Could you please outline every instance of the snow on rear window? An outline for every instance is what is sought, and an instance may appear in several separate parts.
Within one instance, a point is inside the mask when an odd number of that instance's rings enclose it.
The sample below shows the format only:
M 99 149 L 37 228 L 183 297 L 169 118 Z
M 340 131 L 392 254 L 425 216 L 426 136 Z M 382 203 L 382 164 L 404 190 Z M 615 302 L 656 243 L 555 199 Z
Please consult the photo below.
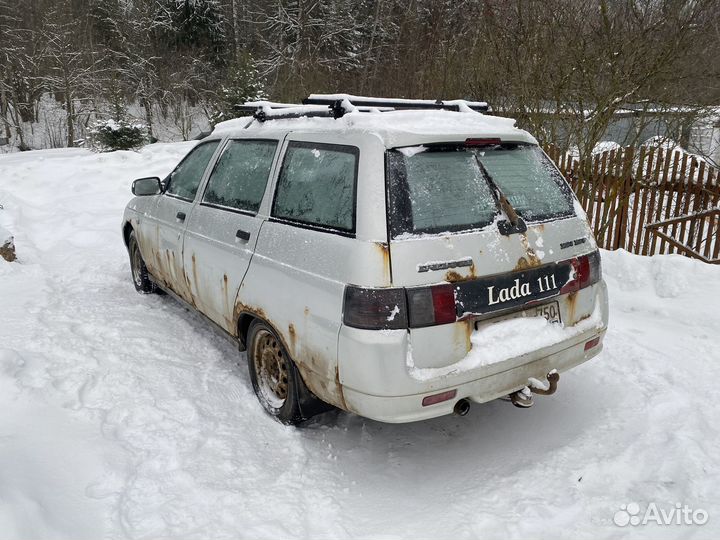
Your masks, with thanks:
M 388 152 L 388 166 L 391 221 L 394 237 L 409 234 L 448 232 L 476 229 L 489 225 L 501 211 L 493 197 L 493 181 L 509 200 L 519 215 L 529 222 L 573 214 L 573 200 L 570 189 L 538 147 L 529 145 L 506 144 L 486 148 L 444 147 L 424 147 L 422 152 L 409 152 L 403 148 Z
M 495 149 L 478 152 L 478 158 L 492 178 L 497 184 L 515 209 L 523 218 L 529 221 L 539 220 L 558 215 L 573 214 L 573 201 L 558 174 L 537 146 L 519 145 L 512 147 L 496 147 Z
M 405 161 L 413 220 L 413 232 L 444 230 L 451 230 L 461 226 L 491 222 L 496 211 L 494 199 L 489 187 L 483 178 L 474 156 L 470 153 L 462 152 L 424 152 L 405 157 Z

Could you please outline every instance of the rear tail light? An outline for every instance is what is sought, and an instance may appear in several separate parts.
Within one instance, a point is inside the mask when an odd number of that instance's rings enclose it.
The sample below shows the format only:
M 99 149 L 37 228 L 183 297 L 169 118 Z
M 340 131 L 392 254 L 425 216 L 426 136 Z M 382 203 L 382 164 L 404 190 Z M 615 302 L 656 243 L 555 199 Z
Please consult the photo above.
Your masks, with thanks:
M 421 327 L 455 322 L 457 318 L 456 307 L 455 290 L 453 284 L 443 284 L 429 287 L 411 288 L 407 289 L 407 294 L 409 318 L 410 327 Z
M 407 308 L 404 288 L 394 288 L 378 289 L 347 286 L 345 290 L 343 313 L 343 322 L 348 326 L 364 329 L 407 329 Z
M 573 267 L 573 272 L 570 279 L 562 288 L 560 293 L 565 294 L 574 292 L 594 284 L 601 280 L 601 261 L 599 251 L 596 251 L 589 254 L 570 260 Z

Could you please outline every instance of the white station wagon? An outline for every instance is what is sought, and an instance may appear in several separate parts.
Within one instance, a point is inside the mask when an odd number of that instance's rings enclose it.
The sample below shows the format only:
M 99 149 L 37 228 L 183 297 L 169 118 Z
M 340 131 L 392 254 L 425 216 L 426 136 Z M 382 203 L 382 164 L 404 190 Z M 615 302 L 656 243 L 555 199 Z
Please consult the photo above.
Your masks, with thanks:
M 505 397 L 521 408 L 531 406 L 534 394 L 554 393 L 560 374 L 600 353 L 608 318 L 607 291 L 601 276 L 600 256 L 585 215 L 567 183 L 530 134 L 514 127 L 514 120 L 485 115 L 486 103 L 379 99 L 340 95 L 315 95 L 294 106 L 264 102 L 245 104 L 252 116 L 222 123 L 193 149 L 166 179 L 144 178 L 133 182 L 134 197 L 125 210 L 122 233 L 129 252 L 134 285 L 141 294 L 164 290 L 199 311 L 246 350 L 252 385 L 266 412 L 285 423 L 296 424 L 332 406 L 383 422 L 408 422 L 450 414 L 467 414 L 470 405 Z

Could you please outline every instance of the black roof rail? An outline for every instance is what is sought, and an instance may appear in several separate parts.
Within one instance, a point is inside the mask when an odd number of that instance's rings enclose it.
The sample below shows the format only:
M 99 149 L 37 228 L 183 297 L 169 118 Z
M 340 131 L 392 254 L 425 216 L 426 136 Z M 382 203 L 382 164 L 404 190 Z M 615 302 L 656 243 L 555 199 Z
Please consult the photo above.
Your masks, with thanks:
M 305 105 L 326 105 L 332 107 L 337 107 L 346 100 L 353 106 L 358 107 L 383 108 L 397 110 L 443 110 L 460 111 L 463 106 L 477 112 L 485 113 L 489 111 L 489 105 L 485 102 L 480 102 L 460 100 L 438 100 L 434 101 L 430 100 L 385 98 L 378 98 L 340 94 L 332 95 L 312 94 L 301 102 Z
M 286 105 L 278 106 L 269 102 L 267 105 L 250 105 L 246 104 L 233 106 L 235 111 L 251 114 L 256 121 L 263 122 L 270 120 L 291 119 L 316 117 L 327 118 L 332 118 L 336 117 L 331 109 L 321 110 L 311 110 L 299 111 L 294 107 L 302 107 L 302 105 Z M 288 109 L 287 113 L 280 112 L 276 114 L 268 115 L 263 107 L 268 107 L 274 111 L 281 111 L 284 109 Z
M 331 95 L 313 94 L 303 100 L 301 105 L 297 104 L 277 103 L 264 101 L 252 102 L 234 106 L 235 111 L 252 115 L 254 119 L 260 122 L 271 120 L 305 118 L 341 118 L 348 112 L 355 110 L 362 112 L 378 112 L 398 110 L 448 110 L 457 112 L 469 109 L 483 114 L 489 111 L 489 105 L 484 102 L 473 102 L 461 100 L 453 101 L 441 101 L 387 98 L 373 98 L 340 94 Z M 316 108 L 324 106 L 328 108 Z M 272 114 L 267 113 L 272 110 Z

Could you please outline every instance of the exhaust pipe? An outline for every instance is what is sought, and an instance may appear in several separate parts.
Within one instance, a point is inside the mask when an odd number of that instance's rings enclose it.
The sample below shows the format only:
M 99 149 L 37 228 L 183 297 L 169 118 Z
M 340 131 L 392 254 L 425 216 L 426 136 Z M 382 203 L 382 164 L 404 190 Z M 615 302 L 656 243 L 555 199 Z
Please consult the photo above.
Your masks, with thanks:
M 460 416 L 466 416 L 470 409 L 470 400 L 463 398 L 456 403 L 453 410 L 454 414 Z

